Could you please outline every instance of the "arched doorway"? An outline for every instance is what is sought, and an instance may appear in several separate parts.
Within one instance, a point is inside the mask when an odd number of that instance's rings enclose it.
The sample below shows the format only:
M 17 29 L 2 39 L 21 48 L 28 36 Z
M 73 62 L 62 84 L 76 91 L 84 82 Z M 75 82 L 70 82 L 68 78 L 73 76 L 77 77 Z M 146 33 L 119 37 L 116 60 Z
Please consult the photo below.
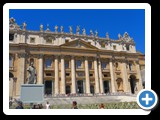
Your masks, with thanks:
M 117 78 L 116 83 L 117 81 L 117 91 L 119 92 L 123 92 L 124 91 L 123 88 L 123 82 L 122 78 Z
M 71 92 L 70 85 L 66 85 L 66 94 L 70 94 Z
M 135 92 L 137 89 L 136 80 L 136 76 L 134 75 L 130 75 L 130 80 L 131 92 L 133 94 L 135 94 Z

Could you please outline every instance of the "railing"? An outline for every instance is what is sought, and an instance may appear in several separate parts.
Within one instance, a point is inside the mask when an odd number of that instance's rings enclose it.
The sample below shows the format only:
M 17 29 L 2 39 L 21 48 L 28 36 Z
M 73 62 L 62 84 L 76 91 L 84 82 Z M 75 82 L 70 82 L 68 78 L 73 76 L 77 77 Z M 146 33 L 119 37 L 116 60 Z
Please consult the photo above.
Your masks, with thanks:
M 96 97 L 111 96 L 130 96 L 133 94 L 124 92 L 123 93 L 117 92 L 115 93 L 97 93 L 91 94 L 93 93 L 87 94 L 82 94 L 78 93 L 74 94 L 57 94 L 51 95 L 51 94 L 43 96 L 46 98 L 65 98 L 70 97 L 68 98 L 75 97 Z

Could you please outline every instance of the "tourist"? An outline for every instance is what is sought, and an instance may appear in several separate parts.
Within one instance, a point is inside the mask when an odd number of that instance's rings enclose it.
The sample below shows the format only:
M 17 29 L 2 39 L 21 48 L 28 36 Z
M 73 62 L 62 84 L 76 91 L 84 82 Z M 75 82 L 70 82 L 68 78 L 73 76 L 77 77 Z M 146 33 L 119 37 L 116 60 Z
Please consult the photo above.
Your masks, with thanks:
M 46 109 L 50 109 L 50 105 L 48 101 L 47 101 L 46 105 Z
M 78 109 L 77 104 L 76 100 L 75 102 L 74 100 L 72 104 L 72 109 Z
M 16 109 L 24 109 L 23 106 L 22 102 L 20 101 L 18 101 L 18 107 L 17 105 Z
M 102 102 L 99 106 L 99 109 L 104 109 L 104 104 Z

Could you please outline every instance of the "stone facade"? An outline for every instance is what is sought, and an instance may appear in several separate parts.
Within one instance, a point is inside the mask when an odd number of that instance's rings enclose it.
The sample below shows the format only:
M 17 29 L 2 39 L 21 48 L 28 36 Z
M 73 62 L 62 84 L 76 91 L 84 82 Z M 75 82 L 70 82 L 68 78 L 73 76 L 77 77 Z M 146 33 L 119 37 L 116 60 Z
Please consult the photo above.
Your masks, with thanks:
M 44 84 L 45 88 L 45 95 L 53 95 L 51 96 L 62 94 L 60 95 L 73 94 L 84 94 L 89 95 L 96 94 L 119 93 L 129 93 L 135 94 L 142 89 L 142 81 L 140 71 L 140 63 L 139 59 L 140 53 L 136 52 L 135 44 L 133 38 L 132 40 L 126 31 L 123 36 L 118 35 L 118 40 L 110 39 L 108 33 L 106 34 L 106 38 L 102 38 L 98 37 L 98 33 L 96 30 L 96 35 L 92 34 L 88 36 L 85 32 L 85 28 L 81 35 L 79 29 L 76 30 L 76 34 L 72 33 L 72 29 L 70 26 L 70 33 L 65 33 L 62 25 L 60 31 L 58 31 L 58 26 L 55 27 L 55 32 L 50 31 L 48 24 L 47 29 L 43 31 L 43 25 L 40 25 L 40 31 L 31 31 L 26 29 L 26 22 L 21 29 L 16 23 L 12 17 L 10 20 L 10 27 L 9 32 L 10 36 L 9 45 L 9 60 L 10 64 L 9 68 L 10 80 L 10 96 L 16 97 L 20 95 L 20 86 L 27 83 L 27 78 L 28 74 L 27 69 L 30 64 L 30 60 L 34 61 L 34 65 L 36 69 L 37 77 L 37 84 Z

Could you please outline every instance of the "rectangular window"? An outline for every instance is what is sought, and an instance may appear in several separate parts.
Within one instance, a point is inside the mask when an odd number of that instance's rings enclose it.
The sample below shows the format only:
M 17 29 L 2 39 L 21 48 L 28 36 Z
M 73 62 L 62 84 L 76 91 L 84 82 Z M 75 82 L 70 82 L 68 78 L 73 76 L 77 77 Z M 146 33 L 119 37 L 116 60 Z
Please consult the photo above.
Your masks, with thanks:
M 89 65 L 89 69 L 92 69 L 92 62 L 90 60 Z
M 52 74 L 50 73 L 46 73 L 46 76 L 52 76 Z
M 76 63 L 76 68 L 82 68 L 82 61 L 81 60 L 77 60 Z
M 70 76 L 70 73 L 66 73 L 66 76 Z
M 65 61 L 65 69 L 68 69 L 69 67 L 69 61 Z
M 13 59 L 10 55 L 9 58 L 9 67 L 13 67 Z
M 35 38 L 33 37 L 30 38 L 30 43 L 35 43 Z
M 90 77 L 93 77 L 93 74 L 89 74 Z
M 113 49 L 116 50 L 116 45 L 113 45 Z
M 14 39 L 14 34 L 9 34 L 9 41 L 13 41 Z
M 105 72 L 103 75 L 104 77 L 108 77 L 108 76 Z
M 106 69 L 107 67 L 107 63 L 106 62 L 102 62 L 102 69 Z
M 52 60 L 50 59 L 46 59 L 45 63 L 46 67 L 47 68 L 51 68 Z

